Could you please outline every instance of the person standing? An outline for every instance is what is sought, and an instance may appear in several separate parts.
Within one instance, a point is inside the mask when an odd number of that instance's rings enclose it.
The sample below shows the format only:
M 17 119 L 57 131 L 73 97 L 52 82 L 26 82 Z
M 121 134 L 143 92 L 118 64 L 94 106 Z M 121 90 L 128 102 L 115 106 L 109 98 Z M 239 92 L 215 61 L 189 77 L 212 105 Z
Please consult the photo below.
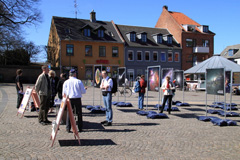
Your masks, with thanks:
M 20 106 L 23 98 L 23 93 L 24 95 L 23 91 L 22 76 L 22 71 L 23 70 L 19 69 L 16 71 L 16 75 L 17 75 L 15 79 L 17 94 L 17 107 L 15 108 L 19 109 Z
M 163 89 L 164 95 L 163 101 L 160 113 L 162 113 L 165 106 L 166 101 L 168 100 L 168 113 L 171 114 L 171 107 L 172 103 L 173 91 L 171 91 L 175 89 L 175 88 L 174 84 L 170 81 L 170 77 L 168 76 L 167 75 L 166 79 L 162 85 L 161 89 Z
M 57 85 L 59 80 L 57 76 L 56 78 L 56 74 L 55 71 L 51 70 L 49 71 L 49 75 L 51 86 L 51 93 L 50 108 L 49 113 L 52 113 L 54 105 L 54 100 L 57 93 Z
M 49 70 L 48 66 L 44 65 L 43 67 L 42 65 L 42 74 L 40 74 L 37 80 L 35 85 L 35 89 L 38 94 L 40 98 L 40 107 L 38 119 L 39 123 L 41 123 L 43 125 L 49 124 L 52 122 L 47 119 L 48 113 L 48 111 L 50 106 L 51 92 L 51 88 L 50 79 L 48 75 L 49 71 Z
M 69 79 L 64 82 L 63 85 L 63 90 L 62 95 L 66 97 L 67 95 L 69 99 L 73 110 L 74 110 L 75 107 L 77 113 L 78 119 L 78 126 L 79 132 L 82 132 L 83 123 L 82 116 L 82 104 L 81 100 L 82 94 L 85 94 L 87 88 L 85 88 L 81 80 L 77 79 L 76 76 L 76 71 L 75 69 L 71 69 L 69 72 Z M 70 133 L 71 127 L 69 112 L 69 110 L 67 110 L 66 130 L 69 134 Z
M 107 73 L 104 69 L 102 72 L 102 76 L 103 78 L 101 82 L 100 88 L 102 91 L 102 93 L 104 105 L 106 109 L 106 120 L 101 122 L 104 126 L 111 126 L 112 124 L 113 115 L 112 106 L 112 95 L 111 90 L 113 86 L 113 82 L 112 79 L 107 76 Z
M 61 99 L 62 99 L 62 92 L 63 88 L 62 90 L 63 86 L 63 82 L 64 83 L 66 79 L 66 75 L 67 74 L 63 73 L 61 74 L 60 75 L 60 80 L 58 81 L 57 88 L 58 98 Z
M 144 75 L 141 75 L 141 77 L 139 81 L 141 89 L 139 92 L 138 103 L 138 109 L 143 110 L 144 99 L 145 91 L 146 86 L 145 77 Z

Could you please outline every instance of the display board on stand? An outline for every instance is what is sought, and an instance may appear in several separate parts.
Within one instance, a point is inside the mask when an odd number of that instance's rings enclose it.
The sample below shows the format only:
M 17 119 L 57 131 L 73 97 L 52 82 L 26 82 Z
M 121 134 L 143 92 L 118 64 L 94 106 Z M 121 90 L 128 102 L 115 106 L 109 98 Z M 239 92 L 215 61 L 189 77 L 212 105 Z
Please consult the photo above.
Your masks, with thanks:
M 78 132 L 76 125 L 76 121 L 75 121 L 71 105 L 69 98 L 63 97 L 57 117 L 55 121 L 53 121 L 52 126 L 52 131 L 50 140 L 52 140 L 51 147 L 52 147 L 56 138 L 56 137 L 59 127 L 63 114 L 63 113 L 64 112 L 66 105 L 69 112 L 69 115 L 72 128 L 75 140 L 77 136 L 79 145 L 80 145 L 80 140 Z
M 224 97 L 224 104 L 225 120 L 226 118 L 226 99 L 225 88 L 226 90 L 225 83 L 225 68 L 216 68 L 212 69 L 206 69 L 206 102 L 206 117 L 207 115 L 207 94 L 218 95 L 216 96 L 223 95 Z
M 126 92 L 126 82 L 125 84 L 126 78 L 126 67 L 119 67 L 118 70 L 118 89 L 120 87 L 124 87 L 124 92 Z M 126 102 L 126 96 L 124 93 L 124 102 Z M 118 102 L 119 100 L 119 93 L 118 95 Z
M 29 103 L 30 98 L 32 97 L 35 107 L 39 108 L 40 104 L 40 102 L 37 94 L 35 90 L 30 88 L 26 88 L 28 89 L 26 90 L 22 101 L 18 110 L 17 115 L 17 117 L 19 113 L 22 114 L 21 119 L 24 115 L 24 111 L 25 113 L 26 108 Z
M 100 88 L 100 86 L 102 78 L 101 71 L 102 73 L 102 67 L 103 69 L 102 65 L 94 65 L 94 70 L 93 75 L 94 73 L 93 78 L 94 76 L 94 81 L 93 96 L 93 106 L 94 104 L 95 98 L 95 94 L 94 94 L 95 92 L 95 88 Z M 101 94 L 100 95 L 100 106 L 101 104 Z M 99 91 L 101 92 L 101 90 Z
M 148 77 L 147 84 L 147 103 L 146 107 L 148 111 L 148 91 L 158 91 L 158 104 L 160 104 L 160 81 L 161 77 L 160 76 L 161 66 L 159 65 L 157 66 L 148 66 L 147 69 L 147 79 Z M 159 112 L 159 108 L 158 106 L 158 110 Z
M 174 73 L 174 77 L 173 75 L 174 79 L 173 77 L 173 82 L 175 82 L 175 86 L 177 90 L 178 89 L 182 90 L 183 94 L 182 104 L 183 102 L 184 104 L 184 71 L 182 70 L 175 70 Z

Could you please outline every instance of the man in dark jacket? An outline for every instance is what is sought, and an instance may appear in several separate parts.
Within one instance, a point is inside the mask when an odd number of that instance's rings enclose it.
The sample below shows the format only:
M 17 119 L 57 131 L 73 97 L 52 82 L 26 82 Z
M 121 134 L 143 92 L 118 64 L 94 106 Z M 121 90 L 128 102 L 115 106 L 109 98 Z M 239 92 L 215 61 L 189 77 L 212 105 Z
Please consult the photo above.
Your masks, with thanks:
M 138 108 L 141 110 L 143 110 L 143 106 L 144 98 L 145 90 L 146 86 L 145 77 L 144 75 L 141 75 L 140 84 L 141 89 L 139 93 L 138 102 Z
M 17 109 L 18 109 L 20 105 L 23 98 L 23 93 L 24 95 L 23 91 L 23 87 L 22 80 L 21 75 L 22 77 L 22 70 L 20 69 L 19 68 L 16 72 L 17 75 L 15 80 L 16 84 L 17 96 L 18 94 L 17 103 Z

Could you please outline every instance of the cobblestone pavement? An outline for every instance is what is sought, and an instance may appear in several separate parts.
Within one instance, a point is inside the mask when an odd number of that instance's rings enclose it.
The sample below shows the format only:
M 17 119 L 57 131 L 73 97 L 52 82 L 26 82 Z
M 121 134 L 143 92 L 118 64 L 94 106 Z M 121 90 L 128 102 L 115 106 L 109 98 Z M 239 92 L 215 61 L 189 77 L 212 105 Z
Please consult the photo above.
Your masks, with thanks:
M 83 108 L 84 132 L 79 133 L 81 141 L 81 145 L 79 146 L 72 133 L 65 132 L 65 125 L 61 125 L 59 130 L 53 147 L 50 147 L 51 143 L 50 137 L 51 133 L 51 125 L 43 126 L 38 123 L 37 116 L 37 112 L 30 112 L 26 111 L 23 118 L 16 116 L 16 100 L 17 96 L 14 84 L 0 84 L 0 99 L 1 107 L 5 108 L 0 114 L 0 159 L 28 159 L 26 160 L 48 159 L 52 160 L 59 159 L 108 159 L 113 160 L 132 159 L 147 159 L 151 160 L 156 159 L 175 159 L 179 160 L 192 159 L 231 159 L 240 160 L 240 126 L 235 126 L 221 127 L 213 126 L 211 122 L 202 122 L 197 120 L 195 116 L 205 115 L 205 92 L 185 92 L 185 102 L 191 103 L 191 107 L 179 107 L 180 112 L 172 112 L 168 119 L 148 119 L 144 116 L 139 116 L 136 114 L 137 108 L 137 95 L 132 95 L 131 98 L 126 98 L 126 101 L 132 103 L 134 107 L 121 108 L 113 106 L 114 118 L 113 126 L 104 127 L 98 123 L 106 119 L 104 114 L 91 114 L 87 109 Z M 89 88 L 84 96 L 82 100 L 84 105 L 92 105 L 94 95 L 94 105 L 100 104 L 100 93 L 98 89 Z M 148 109 L 155 110 L 152 106 L 158 102 L 158 92 L 148 92 Z M 182 101 L 182 92 L 178 91 L 175 97 L 176 100 Z M 239 96 L 233 96 L 233 102 L 240 104 Z M 48 116 L 51 121 L 55 119 L 55 112 Z M 214 100 L 214 96 L 208 96 L 209 104 Z M 231 118 L 229 119 L 237 120 L 240 125 L 240 117 Z M 123 101 L 124 97 L 119 97 L 119 101 Z M 113 100 L 118 101 L 118 97 L 114 97 Z M 223 100 L 222 96 L 219 100 Z M 229 95 L 226 99 L 229 100 Z M 147 98 L 145 96 L 145 103 Z

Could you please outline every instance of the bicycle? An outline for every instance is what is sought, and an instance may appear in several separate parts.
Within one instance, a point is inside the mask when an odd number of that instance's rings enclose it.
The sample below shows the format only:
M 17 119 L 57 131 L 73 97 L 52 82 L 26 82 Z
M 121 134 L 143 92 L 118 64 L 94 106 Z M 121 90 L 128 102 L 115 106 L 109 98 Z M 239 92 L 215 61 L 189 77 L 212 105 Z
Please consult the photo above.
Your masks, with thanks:
M 117 90 L 117 92 L 119 92 L 121 96 L 124 95 L 127 97 L 131 97 L 132 93 L 132 91 L 127 85 L 125 89 L 125 87 L 119 87 Z M 114 94 L 112 95 L 116 96 L 116 94 Z M 120 88 L 120 89 L 119 90 L 119 88 Z

